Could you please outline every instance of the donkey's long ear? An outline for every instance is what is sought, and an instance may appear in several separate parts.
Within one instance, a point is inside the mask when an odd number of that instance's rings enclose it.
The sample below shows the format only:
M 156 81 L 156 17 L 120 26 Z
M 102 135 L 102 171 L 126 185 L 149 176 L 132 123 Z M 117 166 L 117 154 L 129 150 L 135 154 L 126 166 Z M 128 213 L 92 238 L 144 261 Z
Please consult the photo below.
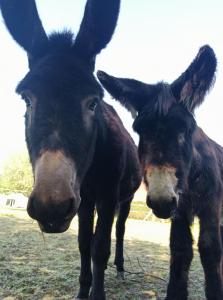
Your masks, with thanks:
M 133 117 L 135 116 L 135 112 L 139 112 L 146 104 L 150 95 L 155 91 L 155 86 L 146 84 L 142 82 L 133 79 L 129 79 L 119 78 L 111 76 L 104 72 L 98 70 L 97 75 L 99 80 L 103 86 L 111 95 L 115 100 L 117 100 L 125 107 L 131 112 Z
M 214 52 L 210 46 L 206 45 L 201 47 L 196 57 L 187 70 L 176 80 L 171 84 L 172 91 L 177 100 L 178 101 L 183 103 L 189 110 L 189 111 L 194 112 L 194 109 L 202 103 L 204 99 L 205 95 L 213 84 L 214 82 L 217 63 L 216 58 Z
M 29 59 L 33 57 L 38 56 L 41 52 L 46 43 L 47 43 L 48 39 L 43 27 L 37 11 L 36 5 L 34 0 L 0 0 L 0 5 L 2 13 L 3 18 L 8 29 L 10 33 L 17 43 L 24 48 L 28 55 Z
M 81 23 L 80 28 L 75 41 L 74 46 L 75 52 L 86 61 L 91 63 L 94 69 L 95 59 L 96 55 L 104 48 L 105 48 L 108 42 L 110 41 L 115 29 L 118 17 L 120 4 L 120 0 L 87 0 L 83 19 Z

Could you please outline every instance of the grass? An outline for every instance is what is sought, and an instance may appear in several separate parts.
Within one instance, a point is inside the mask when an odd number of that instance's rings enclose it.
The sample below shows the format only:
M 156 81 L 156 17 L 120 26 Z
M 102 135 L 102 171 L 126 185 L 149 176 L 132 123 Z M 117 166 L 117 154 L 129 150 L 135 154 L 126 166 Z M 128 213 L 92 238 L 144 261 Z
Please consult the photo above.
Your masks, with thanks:
M 78 247 L 77 240 L 77 223 L 75 219 L 70 228 L 65 234 L 44 235 L 44 240 L 36 223 L 31 220 L 27 215 L 25 211 L 17 210 L 1 210 L 0 215 L 0 299 L 9 300 L 69 300 L 73 299 L 78 290 L 78 280 L 80 268 Z M 112 253 L 106 273 L 105 282 L 108 300 L 122 300 L 127 299 L 132 300 L 151 299 L 153 300 L 164 299 L 168 279 L 169 259 L 168 239 L 169 231 L 169 224 L 164 224 L 153 222 L 146 222 L 129 219 L 127 225 L 125 247 L 126 270 L 128 271 L 125 281 L 118 281 L 115 270 L 113 266 L 114 250 L 114 237 L 112 244 Z M 190 287 L 189 285 L 190 300 L 205 300 L 203 282 L 203 273 L 196 249 L 195 254 L 190 274 Z

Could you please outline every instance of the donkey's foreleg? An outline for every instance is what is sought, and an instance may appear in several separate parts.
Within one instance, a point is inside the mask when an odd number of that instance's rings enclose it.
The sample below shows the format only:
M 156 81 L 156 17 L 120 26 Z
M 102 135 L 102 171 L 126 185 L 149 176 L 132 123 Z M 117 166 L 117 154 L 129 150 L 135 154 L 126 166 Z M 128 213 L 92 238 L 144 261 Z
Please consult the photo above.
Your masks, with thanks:
M 110 255 L 111 239 L 111 234 L 112 226 L 114 218 L 115 210 L 115 203 L 112 202 L 113 199 L 108 199 L 108 201 L 104 203 L 100 203 L 97 208 L 98 218 L 94 238 L 92 250 L 93 270 L 93 278 L 91 294 L 90 299 L 93 300 L 105 300 L 106 298 L 104 288 L 104 272 L 107 266 L 107 263 Z
M 183 218 L 177 217 L 172 220 L 171 228 L 170 241 L 171 260 L 170 263 L 170 275 L 168 287 L 166 300 L 186 300 L 188 296 L 187 286 L 189 269 L 193 256 L 192 243 L 193 241 L 190 229 L 190 225 L 188 221 Z
M 85 202 L 83 198 L 79 211 L 78 215 L 79 219 L 79 232 L 78 236 L 79 248 L 81 259 L 81 268 L 80 275 L 79 279 L 80 287 L 77 299 L 88 299 L 90 289 L 92 281 L 91 262 L 91 246 L 93 234 L 94 207 L 94 203 Z
M 125 223 L 128 217 L 130 209 L 131 203 L 131 198 L 130 201 L 128 201 L 120 203 L 118 215 L 116 223 L 116 248 L 114 264 L 116 265 L 117 271 L 117 278 L 124 279 L 124 260 L 123 247 L 124 241 L 125 227 Z
M 204 269 L 206 285 L 206 289 L 205 289 L 207 300 L 218 300 L 223 299 L 223 293 L 222 270 L 222 246 L 220 224 L 220 219 L 217 212 L 217 208 L 214 213 L 210 208 L 206 213 L 200 216 L 200 224 L 199 249 L 202 264 Z

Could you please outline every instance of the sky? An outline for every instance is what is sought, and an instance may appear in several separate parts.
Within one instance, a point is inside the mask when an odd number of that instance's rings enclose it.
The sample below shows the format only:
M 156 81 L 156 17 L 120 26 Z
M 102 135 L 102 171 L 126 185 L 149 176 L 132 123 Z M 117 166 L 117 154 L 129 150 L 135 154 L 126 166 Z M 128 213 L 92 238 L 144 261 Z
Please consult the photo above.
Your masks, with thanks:
M 133 78 L 149 83 L 155 83 L 162 80 L 170 83 L 174 80 L 187 68 L 194 58 L 202 45 L 209 44 L 215 52 L 218 62 L 215 85 L 196 112 L 196 119 L 199 126 L 214 140 L 223 146 L 223 0 L 149 0 L 122 0 L 119 18 L 116 30 L 112 40 L 107 47 L 97 58 L 96 70 L 103 70 L 114 76 Z M 0 17 L 0 140 L 0 170 L 5 160 L 11 155 L 25 149 L 24 126 L 24 119 L 25 105 L 14 91 L 18 83 L 25 75 L 28 70 L 26 53 L 14 42 L 6 29 L 1 16 Z M 53 30 L 61 30 L 67 27 L 77 34 L 83 14 L 85 0 L 37 0 L 37 7 L 45 29 L 48 34 Z M 133 121 L 130 114 L 107 94 L 104 99 L 114 106 L 122 119 L 126 128 L 131 132 L 137 144 L 137 136 L 131 129 Z

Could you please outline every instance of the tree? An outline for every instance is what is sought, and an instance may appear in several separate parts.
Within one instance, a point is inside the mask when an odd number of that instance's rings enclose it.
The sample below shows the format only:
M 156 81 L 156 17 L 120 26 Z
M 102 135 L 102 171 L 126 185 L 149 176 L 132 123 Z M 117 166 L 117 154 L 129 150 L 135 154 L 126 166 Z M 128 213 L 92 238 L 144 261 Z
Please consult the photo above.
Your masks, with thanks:
M 3 172 L 0 177 L 0 193 L 5 193 L 18 192 L 23 194 L 27 196 L 29 195 L 32 189 L 33 182 L 32 169 L 29 160 L 27 152 L 22 152 L 24 153 L 19 153 L 14 155 L 7 160 L 3 168 Z

